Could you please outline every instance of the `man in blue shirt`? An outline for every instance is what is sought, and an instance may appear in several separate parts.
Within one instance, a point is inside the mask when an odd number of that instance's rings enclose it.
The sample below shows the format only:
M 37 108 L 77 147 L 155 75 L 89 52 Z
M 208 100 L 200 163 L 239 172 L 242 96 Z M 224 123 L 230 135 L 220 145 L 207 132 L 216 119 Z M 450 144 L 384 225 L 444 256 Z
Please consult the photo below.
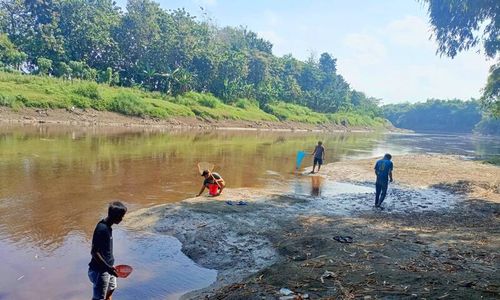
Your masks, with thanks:
M 393 168 L 392 157 L 390 154 L 385 154 L 383 159 L 377 161 L 374 168 L 377 177 L 376 182 L 376 192 L 375 207 L 380 207 L 385 198 L 388 187 L 389 181 L 393 182 L 392 172 Z

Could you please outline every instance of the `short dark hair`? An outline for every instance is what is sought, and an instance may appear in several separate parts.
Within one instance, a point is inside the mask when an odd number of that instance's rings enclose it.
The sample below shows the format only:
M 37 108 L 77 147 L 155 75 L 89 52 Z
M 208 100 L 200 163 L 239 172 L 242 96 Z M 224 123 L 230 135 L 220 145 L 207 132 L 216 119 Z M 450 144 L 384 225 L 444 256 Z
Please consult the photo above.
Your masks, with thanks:
M 113 218 L 123 217 L 127 211 L 127 208 L 122 202 L 116 201 L 109 203 L 108 212 L 108 217 Z
M 209 171 L 208 170 L 204 170 L 201 175 L 202 176 L 204 176 L 209 175 Z
M 388 153 L 387 152 L 384 156 L 385 159 L 391 160 L 392 159 L 392 155 Z
M 318 144 L 322 145 L 322 141 L 318 141 Z

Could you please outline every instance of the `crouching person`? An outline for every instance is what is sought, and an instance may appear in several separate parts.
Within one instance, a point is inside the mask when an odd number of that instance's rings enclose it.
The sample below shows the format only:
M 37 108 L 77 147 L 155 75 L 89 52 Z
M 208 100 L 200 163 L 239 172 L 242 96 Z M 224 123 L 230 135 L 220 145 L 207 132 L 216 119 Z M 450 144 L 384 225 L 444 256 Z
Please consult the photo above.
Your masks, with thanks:
M 205 188 L 209 188 L 210 190 L 210 185 L 217 185 L 217 192 L 213 194 L 211 193 L 212 196 L 216 196 L 220 195 L 225 187 L 225 182 L 221 175 L 215 172 L 211 172 L 207 170 L 204 170 L 201 175 L 205 178 L 202 186 L 200 192 L 196 195 L 197 197 L 201 195 L 205 189 Z

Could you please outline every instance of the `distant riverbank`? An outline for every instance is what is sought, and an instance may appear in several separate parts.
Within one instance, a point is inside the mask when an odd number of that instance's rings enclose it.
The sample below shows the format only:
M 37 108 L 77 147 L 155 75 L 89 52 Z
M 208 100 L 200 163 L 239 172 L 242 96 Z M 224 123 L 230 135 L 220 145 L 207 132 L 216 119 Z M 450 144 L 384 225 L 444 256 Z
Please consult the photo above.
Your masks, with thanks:
M 496 268 L 500 262 L 496 252 L 500 245 L 498 212 L 500 208 L 500 167 L 473 161 L 468 161 L 456 156 L 436 155 L 408 155 L 395 157 L 395 183 L 390 186 L 383 211 L 373 209 L 373 159 L 353 160 L 328 164 L 319 174 L 323 181 L 322 192 L 310 194 L 306 186 L 312 179 L 306 172 L 290 183 L 277 182 L 270 189 L 229 189 L 219 198 L 192 198 L 179 203 L 156 206 L 130 213 L 125 225 L 138 230 L 145 230 L 174 236 L 181 241 L 183 252 L 199 264 L 219 271 L 217 281 L 208 288 L 185 296 L 194 299 L 205 295 L 255 299 L 284 296 L 280 289 L 287 288 L 295 295 L 307 295 L 312 298 L 327 297 L 355 298 L 369 296 L 373 298 L 386 297 L 499 297 L 500 290 L 496 284 L 500 279 Z M 352 237 L 353 243 L 340 243 L 334 236 Z M 292 193 L 289 183 L 296 188 Z M 243 200 L 246 205 L 236 205 Z
M 0 114 L 2 121 L 33 123 L 57 123 L 88 126 L 100 125 L 127 126 L 150 126 L 208 128 L 218 127 L 231 128 L 247 128 L 299 130 L 333 130 L 337 131 L 362 130 L 382 130 L 393 127 L 388 121 L 371 112 L 365 112 L 355 108 L 329 113 L 320 113 L 301 105 L 275 100 L 261 105 L 255 100 L 241 98 L 225 102 L 209 93 L 188 92 L 175 96 L 142 90 L 138 88 L 118 87 L 82 80 L 66 80 L 45 76 L 37 76 L 0 72 Z
M 0 106 L 0 122 L 15 124 L 55 124 L 79 126 L 102 126 L 125 127 L 146 127 L 169 128 L 181 128 L 214 129 L 218 128 L 244 130 L 254 130 L 317 131 L 340 132 L 365 132 L 382 130 L 395 131 L 399 130 L 389 125 L 384 127 L 358 126 L 345 126 L 332 123 L 315 124 L 292 121 L 261 121 L 218 119 L 195 117 L 173 117 L 166 119 L 162 119 L 147 117 L 140 117 L 128 116 L 113 112 L 99 111 L 92 109 L 58 109 L 26 108 L 14 110 L 10 108 Z

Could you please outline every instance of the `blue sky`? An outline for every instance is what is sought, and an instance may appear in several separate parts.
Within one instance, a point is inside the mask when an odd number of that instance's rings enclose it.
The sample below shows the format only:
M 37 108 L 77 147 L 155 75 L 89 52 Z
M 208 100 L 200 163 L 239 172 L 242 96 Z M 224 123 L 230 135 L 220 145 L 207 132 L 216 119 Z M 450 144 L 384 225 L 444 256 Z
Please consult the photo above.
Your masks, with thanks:
M 273 43 L 273 54 L 280 56 L 289 53 L 298 58 L 303 60 L 313 54 L 318 57 L 323 52 L 328 52 L 337 58 L 338 72 L 356 89 L 362 91 L 371 96 L 383 99 L 383 103 L 411 102 L 424 101 L 429 98 L 447 99 L 452 98 L 468 99 L 472 97 L 479 97 L 487 77 L 489 66 L 494 63 L 476 49 L 461 53 L 453 59 L 436 55 L 437 43 L 428 39 L 431 33 L 425 7 L 417 0 L 308 0 L 255 0 L 251 1 L 235 0 L 156 0 L 164 9 L 184 8 L 193 15 L 203 18 L 207 15 L 220 26 L 245 26 Z M 124 7 L 127 0 L 119 0 L 118 4 Z

